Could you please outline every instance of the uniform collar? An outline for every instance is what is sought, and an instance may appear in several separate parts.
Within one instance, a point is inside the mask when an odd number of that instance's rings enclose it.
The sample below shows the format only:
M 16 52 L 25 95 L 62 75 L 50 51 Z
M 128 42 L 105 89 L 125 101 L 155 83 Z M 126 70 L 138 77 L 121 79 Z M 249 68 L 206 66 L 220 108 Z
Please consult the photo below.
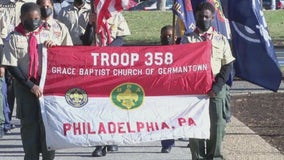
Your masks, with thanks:
M 212 33 L 216 30 L 211 26 L 208 31 L 204 32 L 201 32 L 201 31 L 197 26 L 194 32 L 200 35 L 207 34 L 205 33 L 210 34 L 214 34 Z
M 80 12 L 82 10 L 90 10 L 91 9 L 89 4 L 85 2 L 85 3 L 81 9 L 80 8 Z M 72 4 L 74 10 L 78 11 L 79 9 Z
M 209 40 L 207 39 L 212 40 L 214 31 L 216 30 L 211 26 L 208 31 L 204 32 L 200 32 L 202 31 L 197 27 L 194 31 L 195 33 L 199 35 L 199 36 L 203 38 L 203 40 Z
M 51 16 L 48 20 L 42 22 L 45 22 L 43 23 L 43 27 L 45 27 L 45 29 L 49 29 L 53 24 L 54 20 Z
M 50 26 L 54 23 L 54 19 L 51 17 L 46 21 L 45 22 Z

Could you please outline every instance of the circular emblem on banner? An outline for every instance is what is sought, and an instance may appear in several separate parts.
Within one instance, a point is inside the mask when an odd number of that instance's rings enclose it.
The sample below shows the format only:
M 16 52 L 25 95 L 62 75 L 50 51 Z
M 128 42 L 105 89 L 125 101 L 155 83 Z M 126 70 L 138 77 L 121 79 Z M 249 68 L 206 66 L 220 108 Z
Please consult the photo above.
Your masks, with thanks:
M 118 107 L 122 109 L 130 110 L 133 109 L 140 107 L 142 105 L 144 98 L 144 91 L 142 87 L 138 84 L 134 83 L 123 83 L 112 90 L 110 97 L 113 103 Z
M 88 97 L 86 91 L 82 89 L 78 88 L 73 88 L 71 89 L 70 89 L 66 92 L 65 97 L 67 103 L 72 106 L 78 108 L 83 107 L 86 103 L 87 105 L 88 99 Z

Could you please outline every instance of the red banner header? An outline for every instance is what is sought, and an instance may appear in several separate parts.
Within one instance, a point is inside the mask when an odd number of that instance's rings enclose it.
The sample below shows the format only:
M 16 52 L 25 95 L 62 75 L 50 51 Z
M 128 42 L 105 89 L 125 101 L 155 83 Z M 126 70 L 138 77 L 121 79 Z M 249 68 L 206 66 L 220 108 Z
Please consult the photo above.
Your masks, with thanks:
M 70 89 L 76 87 L 85 90 L 89 96 L 100 97 L 108 97 L 113 90 L 123 83 L 134 83 L 140 85 L 143 89 L 146 96 L 178 95 L 201 94 L 206 94 L 211 88 L 213 78 L 210 61 L 211 57 L 211 42 L 202 42 L 201 43 L 177 45 L 165 46 L 142 46 L 120 47 L 95 47 L 91 46 L 59 47 L 49 48 L 47 56 L 47 72 L 44 90 L 44 95 L 64 95 Z

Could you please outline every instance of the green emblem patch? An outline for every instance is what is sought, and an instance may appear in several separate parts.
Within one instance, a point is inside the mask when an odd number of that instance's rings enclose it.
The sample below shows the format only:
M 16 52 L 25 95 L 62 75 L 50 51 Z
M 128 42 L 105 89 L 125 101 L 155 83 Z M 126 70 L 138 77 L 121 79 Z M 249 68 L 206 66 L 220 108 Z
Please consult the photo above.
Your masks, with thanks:
M 124 83 L 120 85 L 113 89 L 110 96 L 113 103 L 120 108 L 128 110 L 137 108 L 142 105 L 144 98 L 144 91 L 142 87 L 138 84 L 134 83 Z
M 83 107 L 86 103 L 87 105 L 88 100 L 88 96 L 86 92 L 82 89 L 78 88 L 71 88 L 73 89 L 69 89 L 65 94 L 65 98 L 68 104 L 74 107 L 78 108 Z

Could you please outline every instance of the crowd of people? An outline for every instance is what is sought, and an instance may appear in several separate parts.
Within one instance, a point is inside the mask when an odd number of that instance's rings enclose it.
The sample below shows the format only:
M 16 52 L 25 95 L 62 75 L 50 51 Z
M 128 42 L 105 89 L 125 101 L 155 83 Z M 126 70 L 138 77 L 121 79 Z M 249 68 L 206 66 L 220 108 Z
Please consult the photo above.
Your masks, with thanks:
M 120 46 L 124 45 L 123 37 L 131 34 L 126 21 L 120 12 L 108 19 L 107 23 L 110 30 L 109 35 L 99 35 L 94 37 L 94 26 L 96 22 L 96 14 L 91 11 L 90 4 L 83 0 L 76 0 L 72 3 L 60 0 L 4 0 L 5 7 L 0 9 L 0 52 L 1 57 L 0 80 L 1 93 L 0 100 L 0 137 L 15 127 L 11 122 L 15 98 L 16 100 L 16 117 L 20 119 L 21 125 L 21 137 L 26 160 L 38 160 L 41 154 L 43 159 L 50 160 L 55 159 L 55 151 L 48 150 L 46 146 L 45 132 L 40 110 L 39 99 L 43 94 L 43 90 L 39 86 L 41 71 L 41 51 L 42 47 L 88 45 L 98 44 L 101 46 Z M 196 27 L 195 31 L 182 37 L 172 37 L 174 32 L 173 27 L 169 25 L 162 27 L 160 37 L 161 45 L 169 45 L 183 43 L 194 43 L 208 40 L 212 42 L 212 52 L 211 61 L 212 69 L 215 79 L 212 88 L 208 94 L 210 98 L 210 140 L 191 139 L 189 144 L 191 151 L 193 160 L 204 159 L 223 159 L 221 151 L 221 145 L 224 135 L 228 114 L 226 109 L 228 90 L 226 83 L 229 77 L 234 59 L 231 53 L 230 47 L 226 38 L 215 30 L 211 25 L 214 18 L 215 8 L 209 2 L 201 2 L 195 10 Z M 106 146 L 97 146 L 91 156 L 98 157 L 105 156 L 108 151 L 118 151 L 118 145 L 110 145 Z M 161 153 L 170 153 L 171 149 L 174 144 L 174 139 L 162 141 Z M 110 43 L 103 43 L 101 36 L 107 36 L 111 38 Z

